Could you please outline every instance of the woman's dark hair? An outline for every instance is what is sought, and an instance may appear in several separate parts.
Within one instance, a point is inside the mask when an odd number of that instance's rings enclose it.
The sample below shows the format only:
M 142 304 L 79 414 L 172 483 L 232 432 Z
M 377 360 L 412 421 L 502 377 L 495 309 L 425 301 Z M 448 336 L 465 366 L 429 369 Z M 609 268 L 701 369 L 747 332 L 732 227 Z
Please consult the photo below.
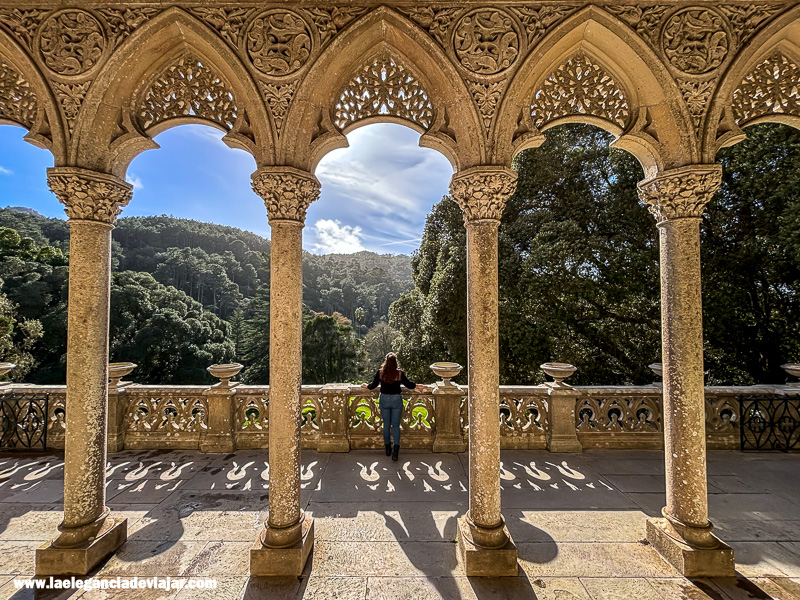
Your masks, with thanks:
M 398 368 L 396 353 L 389 352 L 386 356 L 380 371 L 381 375 L 380 376 L 381 381 L 388 383 L 394 382 L 401 379 L 400 372 Z

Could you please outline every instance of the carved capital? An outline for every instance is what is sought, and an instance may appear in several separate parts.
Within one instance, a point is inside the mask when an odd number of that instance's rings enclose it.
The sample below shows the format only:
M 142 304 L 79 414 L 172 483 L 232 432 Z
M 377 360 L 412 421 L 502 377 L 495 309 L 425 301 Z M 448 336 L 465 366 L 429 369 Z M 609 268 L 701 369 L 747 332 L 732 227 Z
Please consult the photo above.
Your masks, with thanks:
M 465 222 L 480 220 L 500 220 L 506 201 L 515 191 L 517 178 L 517 174 L 509 169 L 497 166 L 481 166 L 467 169 L 454 175 L 450 185 L 450 194 L 460 207 L 464 215 Z
M 81 168 L 69 167 L 48 168 L 48 186 L 61 203 L 65 205 L 65 212 L 70 219 L 87 220 L 113 224 L 124 206 L 128 204 L 132 197 L 133 186 L 112 175 Z
M 706 206 L 720 186 L 722 179 L 722 169 L 720 165 L 692 165 L 666 171 L 652 179 L 640 182 L 638 186 L 639 197 L 659 222 L 682 218 L 700 218 Z
M 252 177 L 252 189 L 264 200 L 270 221 L 275 220 L 290 220 L 304 222 L 307 210 L 310 204 L 319 198 L 321 186 L 316 177 L 310 173 L 289 167 L 271 167 L 259 169 Z

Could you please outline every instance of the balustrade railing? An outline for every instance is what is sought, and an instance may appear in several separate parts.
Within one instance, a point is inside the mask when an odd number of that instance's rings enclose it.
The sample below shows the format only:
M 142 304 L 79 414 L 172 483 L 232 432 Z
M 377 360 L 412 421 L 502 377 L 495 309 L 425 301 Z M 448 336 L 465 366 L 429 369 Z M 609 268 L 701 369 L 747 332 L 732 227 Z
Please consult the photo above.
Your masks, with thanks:
M 201 386 L 159 386 L 127 384 L 109 390 L 109 449 L 197 449 L 208 451 L 269 447 L 269 386 L 234 385 L 228 388 Z M 563 387 L 556 395 L 549 386 L 500 386 L 500 408 L 501 448 L 557 450 L 567 437 L 574 439 L 574 448 L 628 448 L 657 449 L 663 447 L 662 391 L 659 385 L 628 387 L 596 386 Z M 352 448 L 376 448 L 382 446 L 382 422 L 376 392 L 346 384 L 302 386 L 301 431 L 303 447 L 326 451 L 347 451 Z M 403 447 L 451 451 L 465 451 L 469 425 L 466 386 L 433 387 L 430 391 L 409 391 L 404 394 L 406 405 L 401 426 Z M 796 386 L 761 386 L 706 387 L 706 432 L 709 449 L 738 449 L 741 441 L 740 397 L 790 398 L 797 403 L 800 391 Z M 48 448 L 63 448 L 66 431 L 66 387 L 8 384 L 0 389 L 0 398 L 47 397 L 47 418 L 41 423 Z M 554 443 L 553 431 L 559 431 L 559 441 Z

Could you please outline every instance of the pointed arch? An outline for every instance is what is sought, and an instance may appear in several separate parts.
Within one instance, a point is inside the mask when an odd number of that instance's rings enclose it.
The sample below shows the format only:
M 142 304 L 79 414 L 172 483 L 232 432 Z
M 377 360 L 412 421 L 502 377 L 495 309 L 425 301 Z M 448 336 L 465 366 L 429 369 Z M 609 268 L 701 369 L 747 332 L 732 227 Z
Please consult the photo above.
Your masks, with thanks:
M 484 162 L 488 155 L 481 123 L 470 94 L 458 73 L 441 48 L 418 26 L 398 13 L 386 7 L 379 7 L 352 23 L 335 38 L 316 60 L 298 87 L 284 124 L 284 130 L 295 133 L 282 139 L 279 160 L 289 165 L 311 171 L 325 154 L 335 148 L 346 147 L 347 143 L 342 131 L 374 121 L 399 122 L 422 132 L 420 145 L 438 150 L 448 158 L 455 168 L 460 169 Z M 402 70 L 398 82 L 404 79 L 407 89 L 392 100 L 390 90 L 381 91 L 390 103 L 396 100 L 412 102 L 397 111 L 381 108 L 381 102 L 371 109 L 368 102 L 355 106 L 358 119 L 340 118 L 341 129 L 336 125 L 337 110 L 347 112 L 346 103 L 360 93 L 354 85 L 346 95 L 349 82 L 373 68 L 373 76 L 392 61 Z
M 123 176 L 130 162 L 142 151 L 159 147 L 151 138 L 167 128 L 183 123 L 196 122 L 209 124 L 227 133 L 223 139 L 228 145 L 250 152 L 259 164 L 271 164 L 274 158 L 274 140 L 265 106 L 254 80 L 235 52 L 209 27 L 181 9 L 171 7 L 141 26 L 112 55 L 88 93 L 75 130 L 71 151 L 74 164 Z
M 780 122 L 800 129 L 800 7 L 794 7 L 777 17 L 750 40 L 739 52 L 722 79 L 713 97 L 704 133 L 703 155 L 707 162 L 713 162 L 719 149 L 736 143 L 746 137 L 742 129 L 748 125 L 766 122 Z
M 692 123 L 676 85 L 663 63 L 646 43 L 621 20 L 594 6 L 590 6 L 567 18 L 551 30 L 528 55 L 514 76 L 500 106 L 495 134 L 496 162 L 509 163 L 513 155 L 525 148 L 534 147 L 543 142 L 542 131 L 559 123 L 580 121 L 600 126 L 619 137 L 613 145 L 630 151 L 641 163 L 648 177 L 660 170 L 690 162 L 697 156 L 696 148 L 688 142 L 692 137 Z
M 53 154 L 55 166 L 66 165 L 66 134 L 57 102 L 47 81 L 25 50 L 12 38 L 0 29 L 0 123 L 9 123 L 21 126 L 28 130 L 24 139 L 35 146 L 48 150 Z

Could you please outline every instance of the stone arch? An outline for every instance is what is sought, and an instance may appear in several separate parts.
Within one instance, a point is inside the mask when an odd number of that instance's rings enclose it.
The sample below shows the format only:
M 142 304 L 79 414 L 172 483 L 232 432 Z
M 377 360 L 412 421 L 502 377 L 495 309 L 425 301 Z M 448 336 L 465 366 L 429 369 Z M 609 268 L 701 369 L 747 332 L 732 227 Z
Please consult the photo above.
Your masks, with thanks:
M 704 136 L 703 154 L 706 162 L 713 162 L 719 149 L 732 145 L 744 139 L 745 133 L 741 130 L 748 125 L 767 122 L 777 122 L 800 128 L 800 7 L 796 7 L 781 15 L 748 42 L 740 51 L 724 76 L 713 98 Z
M 249 72 L 233 50 L 211 29 L 184 11 L 173 7 L 150 20 L 134 32 L 111 57 L 87 95 L 71 148 L 75 164 L 123 177 L 130 162 L 142 151 L 159 147 L 151 138 L 168 128 L 184 123 L 204 123 L 226 132 L 223 142 L 251 153 L 259 164 L 270 164 L 274 156 L 273 135 L 264 103 Z
M 285 130 L 294 132 L 283 140 L 278 161 L 310 172 L 328 151 L 348 145 L 343 132 L 376 121 L 401 123 L 421 132 L 420 145 L 434 149 L 445 155 L 457 170 L 485 162 L 487 152 L 480 122 L 465 84 L 443 51 L 421 28 L 391 9 L 379 7 L 348 26 L 318 57 L 298 87 L 284 125 Z M 380 91 L 377 96 L 392 103 L 398 99 L 403 106 L 398 110 L 377 107 L 351 105 L 353 117 L 341 119 L 337 126 L 337 111 L 348 112 L 341 102 L 355 99 L 360 90 L 350 84 L 358 78 L 379 78 L 382 69 L 396 80 L 396 87 Z M 403 93 L 392 97 L 402 86 Z
M 60 166 L 66 164 L 66 135 L 58 106 L 50 87 L 39 69 L 17 42 L 0 29 L 0 122 L 21 126 L 28 131 L 24 139 L 35 146 L 48 150 L 53 154 L 55 166 Z
M 508 91 L 500 106 L 495 135 L 496 162 L 508 164 L 513 155 L 524 149 L 540 145 L 544 140 L 542 131 L 565 122 L 582 122 L 600 126 L 617 136 L 614 146 L 630 151 L 640 161 L 648 178 L 661 170 L 694 161 L 697 149 L 686 141 L 692 138 L 692 123 L 676 85 L 663 63 L 638 35 L 617 18 L 596 7 L 590 6 L 569 17 L 553 28 L 528 55 L 510 82 Z

